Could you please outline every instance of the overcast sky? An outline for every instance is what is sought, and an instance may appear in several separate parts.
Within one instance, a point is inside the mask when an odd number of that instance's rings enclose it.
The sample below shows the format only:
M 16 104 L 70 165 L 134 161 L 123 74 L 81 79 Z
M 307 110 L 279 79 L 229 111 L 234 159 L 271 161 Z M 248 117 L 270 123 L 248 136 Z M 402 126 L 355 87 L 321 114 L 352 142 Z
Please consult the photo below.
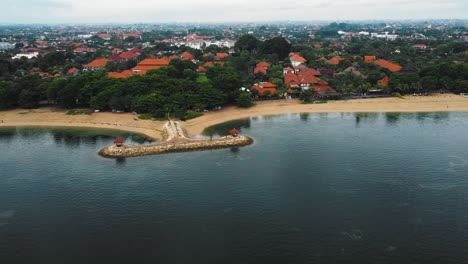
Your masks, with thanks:
M 102 23 L 111 22 L 115 23 L 124 22 L 254 22 L 287 20 L 296 21 L 319 20 L 355 20 L 378 19 L 407 19 L 468 18 L 468 0 L 307 0 L 236 0 L 230 1 L 220 0 L 90 0 L 2 0 L 0 22 L 5 23 Z

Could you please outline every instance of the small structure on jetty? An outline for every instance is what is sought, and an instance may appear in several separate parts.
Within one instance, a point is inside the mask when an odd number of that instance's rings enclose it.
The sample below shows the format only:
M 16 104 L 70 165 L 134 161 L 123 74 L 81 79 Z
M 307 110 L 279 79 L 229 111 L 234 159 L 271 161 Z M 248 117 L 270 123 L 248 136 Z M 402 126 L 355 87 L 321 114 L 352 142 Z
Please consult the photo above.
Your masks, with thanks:
M 237 137 L 239 135 L 240 131 L 235 128 L 233 128 L 233 129 L 229 131 L 229 134 L 234 137 Z
M 125 141 L 123 138 L 118 138 L 114 140 L 114 144 L 118 147 L 124 146 L 123 145 Z
M 164 136 L 165 140 L 160 143 L 141 145 L 123 145 L 123 141 L 119 146 L 115 139 L 114 145 L 102 149 L 99 153 L 102 156 L 112 158 L 120 158 L 159 154 L 173 152 L 192 151 L 243 146 L 249 145 L 253 143 L 253 139 L 249 137 L 239 135 L 239 130 L 235 129 L 231 130 L 229 136 L 227 136 L 212 140 L 207 140 L 193 139 L 187 136 L 185 131 L 180 124 L 180 123 L 170 120 L 163 126 Z

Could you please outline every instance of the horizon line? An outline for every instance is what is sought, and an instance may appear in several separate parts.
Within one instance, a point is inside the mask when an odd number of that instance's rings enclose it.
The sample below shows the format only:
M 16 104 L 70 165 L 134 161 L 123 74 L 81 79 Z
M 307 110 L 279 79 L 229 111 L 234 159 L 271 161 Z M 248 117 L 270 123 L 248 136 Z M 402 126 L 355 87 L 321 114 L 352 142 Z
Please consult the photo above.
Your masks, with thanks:
M 130 25 L 139 24 L 150 25 L 173 24 L 243 24 L 268 24 L 291 23 L 305 23 L 305 24 L 329 22 L 392 22 L 408 22 L 443 21 L 447 21 L 447 20 L 468 22 L 468 18 L 404 18 L 400 19 L 392 18 L 371 18 L 367 19 L 327 19 L 305 20 L 276 20 L 254 21 L 220 21 L 216 22 L 210 21 L 173 21 L 163 22 L 159 21 L 149 22 L 44 22 L 46 23 L 38 22 L 0 22 L 0 26 L 7 25 Z

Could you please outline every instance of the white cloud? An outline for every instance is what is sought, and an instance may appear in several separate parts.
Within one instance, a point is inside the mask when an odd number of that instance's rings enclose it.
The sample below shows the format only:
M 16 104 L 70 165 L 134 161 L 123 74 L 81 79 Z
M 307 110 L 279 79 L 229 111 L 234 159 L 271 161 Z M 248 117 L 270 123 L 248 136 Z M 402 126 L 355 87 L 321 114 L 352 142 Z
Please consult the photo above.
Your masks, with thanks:
M 468 1 L 462 0 L 339 0 L 303 0 L 295 1 L 273 0 L 238 0 L 234 1 L 206 0 L 183 0 L 169 1 L 139 0 L 135 1 L 123 0 L 23 0 L 7 0 L 0 22 L 38 22 L 42 23 L 55 22 L 214 22 L 297 20 L 332 20 L 355 19 L 373 19 L 438 18 L 468 18 Z

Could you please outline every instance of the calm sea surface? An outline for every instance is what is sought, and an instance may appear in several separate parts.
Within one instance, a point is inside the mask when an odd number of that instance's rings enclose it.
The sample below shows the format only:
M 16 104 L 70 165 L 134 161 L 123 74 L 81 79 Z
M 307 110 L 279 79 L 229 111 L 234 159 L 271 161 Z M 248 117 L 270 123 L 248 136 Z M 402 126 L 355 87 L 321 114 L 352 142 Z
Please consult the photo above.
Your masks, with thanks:
M 207 129 L 205 137 L 217 136 L 234 127 L 241 128 L 242 133 L 256 138 L 254 145 L 241 148 L 150 156 L 117 160 L 102 158 L 97 155 L 99 149 L 110 144 L 117 135 L 137 144 L 145 143 L 145 138 L 109 131 L 90 131 L 74 129 L 0 129 L 0 263 L 296 263 L 468 263 L 468 113 L 378 114 L 297 114 L 241 120 Z

